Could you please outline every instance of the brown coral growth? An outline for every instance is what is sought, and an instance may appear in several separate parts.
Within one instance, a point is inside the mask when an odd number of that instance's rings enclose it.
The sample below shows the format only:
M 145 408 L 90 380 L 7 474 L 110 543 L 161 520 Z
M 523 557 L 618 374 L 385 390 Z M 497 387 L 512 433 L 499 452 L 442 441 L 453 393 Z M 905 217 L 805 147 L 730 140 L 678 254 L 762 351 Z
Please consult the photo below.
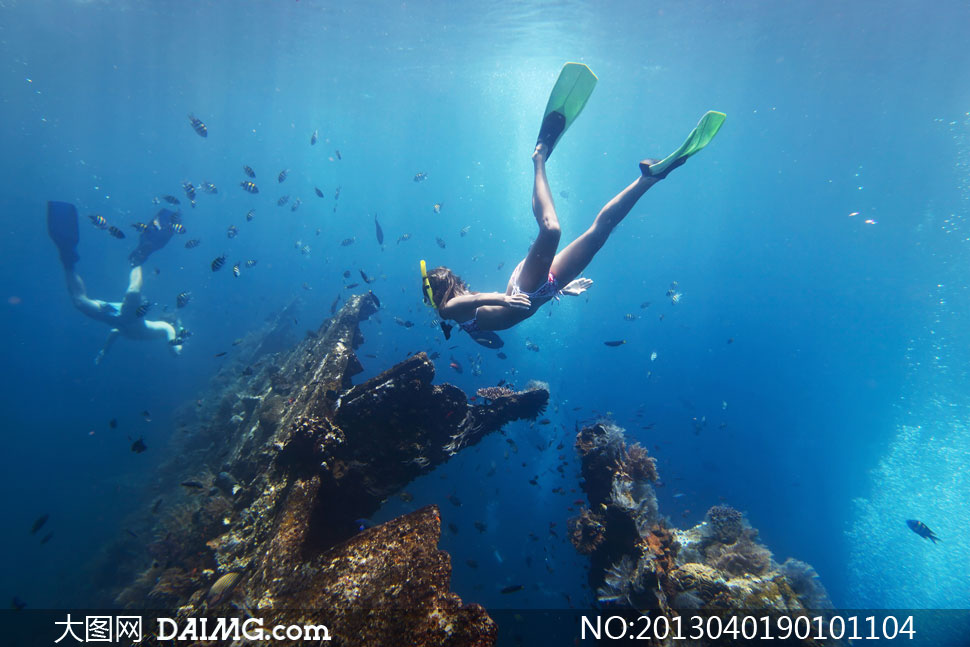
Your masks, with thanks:
M 620 468 L 627 474 L 635 480 L 640 481 L 646 480 L 653 482 L 657 481 L 659 477 L 656 467 L 656 460 L 648 455 L 647 449 L 638 443 L 628 446 L 624 445 L 622 455 Z
M 477 396 L 486 400 L 494 400 L 501 397 L 513 395 L 514 393 L 510 388 L 494 386 L 492 387 L 487 387 L 479 388 L 476 392 Z
M 576 550 L 581 554 L 592 554 L 605 540 L 605 528 L 603 516 L 593 513 L 588 508 L 582 510 L 580 514 L 568 520 L 569 538 Z

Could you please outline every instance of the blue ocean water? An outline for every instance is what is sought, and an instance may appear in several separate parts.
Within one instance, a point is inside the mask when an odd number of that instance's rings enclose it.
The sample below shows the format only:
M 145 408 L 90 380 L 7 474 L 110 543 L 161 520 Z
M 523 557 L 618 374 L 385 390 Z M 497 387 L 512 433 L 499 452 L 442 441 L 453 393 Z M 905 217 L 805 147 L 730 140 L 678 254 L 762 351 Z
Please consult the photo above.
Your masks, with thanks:
M 299 296 L 301 326 L 314 330 L 360 269 L 372 277 L 384 310 L 363 326 L 365 379 L 418 350 L 439 350 L 438 377 L 470 392 L 501 380 L 549 382 L 551 425 L 514 424 L 412 485 L 413 502 L 390 501 L 377 520 L 435 501 L 460 532 L 444 531 L 441 546 L 452 555 L 454 591 L 489 608 L 590 606 L 584 561 L 566 541 L 565 522 L 581 492 L 571 443 L 576 423 L 608 415 L 659 458 L 661 510 L 677 525 L 692 525 L 720 501 L 742 509 L 780 561 L 789 556 L 814 564 L 837 607 L 967 607 L 970 596 L 967 330 L 970 187 L 970 57 L 964 43 L 970 11 L 964 2 L 921 3 L 621 2 L 133 2 L 4 0 L 0 6 L 3 237 L 0 241 L 0 334 L 5 341 L 3 490 L 7 502 L 0 593 L 38 607 L 84 604 L 86 565 L 123 529 L 121 520 L 141 507 L 173 432 L 175 407 L 200 397 L 231 343 Z M 708 108 L 726 112 L 728 120 L 712 145 L 645 195 L 584 274 L 596 282 L 587 295 L 544 306 L 538 315 L 505 334 L 507 361 L 461 336 L 449 350 L 420 300 L 418 259 L 454 268 L 474 289 L 501 290 L 536 233 L 530 209 L 532 149 L 547 95 L 564 61 L 588 63 L 600 80 L 585 111 L 558 146 L 547 168 L 566 243 L 584 230 L 602 205 L 637 176 L 637 161 L 671 152 Z M 133 222 L 149 219 L 163 194 L 178 195 L 194 250 L 175 240 L 146 264 L 144 295 L 173 309 L 177 293 L 193 292 L 181 322 L 194 333 L 177 359 L 162 344 L 119 341 L 99 367 L 93 360 L 108 330 L 74 310 L 43 221 L 47 199 L 74 202 L 82 213 L 79 271 L 93 297 L 119 301 L 125 289 Z M 220 190 L 186 209 L 181 182 L 213 182 Z M 223 253 L 229 262 L 259 260 L 237 278 L 208 266 Z M 905 527 L 905 519 L 920 518 L 944 539 L 934 546 Z M 122 242 L 87 224 L 97 212 L 129 234 Z M 42 546 L 29 527 L 44 512 L 53 538 Z M 242 192 L 243 164 L 255 168 L 260 195 Z M 297 212 L 275 204 L 284 193 L 304 202 Z M 205 140 L 192 131 L 188 112 L 209 126 Z M 497 591 L 517 582 L 526 586 L 513 600 Z M 675 305 L 664 295 L 674 280 L 684 297 Z M 386 236 L 383 250 L 373 236 L 376 215 Z M 132 454 L 131 441 L 142 436 L 150 451 Z M 481 354 L 481 376 L 468 370 Z

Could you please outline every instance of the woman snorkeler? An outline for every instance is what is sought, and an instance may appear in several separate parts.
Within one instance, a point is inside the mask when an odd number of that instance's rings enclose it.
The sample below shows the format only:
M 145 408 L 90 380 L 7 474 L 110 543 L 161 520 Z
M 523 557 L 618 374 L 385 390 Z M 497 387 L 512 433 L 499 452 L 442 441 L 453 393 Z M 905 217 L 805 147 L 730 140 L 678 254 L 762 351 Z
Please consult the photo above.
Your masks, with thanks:
M 492 331 L 507 329 L 534 315 L 543 304 L 561 295 L 578 296 L 590 287 L 594 281 L 578 277 L 605 243 L 613 230 L 626 216 L 645 192 L 709 143 L 726 117 L 722 113 L 707 112 L 680 148 L 662 161 L 647 159 L 639 163 L 640 175 L 602 208 L 589 228 L 563 249 L 559 250 L 561 232 L 546 174 L 546 162 L 559 138 L 579 113 L 592 91 L 596 78 L 585 65 L 566 64 L 549 101 L 532 158 L 534 166 L 534 183 L 532 209 L 539 228 L 538 234 L 527 255 L 514 269 L 504 292 L 470 292 L 460 277 L 447 267 L 440 267 L 427 271 L 425 261 L 421 261 L 423 297 L 426 303 L 435 308 L 442 320 L 453 320 L 479 343 L 491 347 L 500 347 L 501 341 Z M 441 324 L 447 338 L 452 326 Z

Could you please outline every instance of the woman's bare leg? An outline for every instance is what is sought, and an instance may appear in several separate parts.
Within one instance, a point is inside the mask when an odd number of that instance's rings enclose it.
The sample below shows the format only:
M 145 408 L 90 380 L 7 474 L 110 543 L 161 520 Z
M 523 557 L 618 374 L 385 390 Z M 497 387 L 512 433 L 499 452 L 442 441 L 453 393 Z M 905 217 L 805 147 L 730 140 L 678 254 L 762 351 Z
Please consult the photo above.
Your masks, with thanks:
M 661 180 L 641 175 L 638 179 L 627 187 L 605 205 L 596 217 L 591 227 L 555 256 L 551 270 L 557 279 L 561 287 L 576 278 L 589 263 L 605 243 L 613 229 L 618 225 L 650 187 Z
M 523 291 L 531 292 L 537 289 L 547 281 L 549 272 L 559 244 L 561 233 L 559 223 L 545 172 L 545 164 L 548 153 L 545 145 L 539 142 L 532 156 L 535 170 L 534 188 L 532 202 L 533 211 L 539 227 L 539 233 L 528 253 L 518 277 L 518 285 Z

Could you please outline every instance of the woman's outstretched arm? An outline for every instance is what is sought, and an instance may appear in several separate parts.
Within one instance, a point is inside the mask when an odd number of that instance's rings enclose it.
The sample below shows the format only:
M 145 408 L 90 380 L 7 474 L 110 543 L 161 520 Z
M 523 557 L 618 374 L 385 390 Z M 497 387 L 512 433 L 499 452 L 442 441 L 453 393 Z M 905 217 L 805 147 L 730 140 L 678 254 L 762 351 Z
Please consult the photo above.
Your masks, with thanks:
M 444 318 L 462 322 L 467 321 L 475 317 L 475 313 L 478 307 L 487 306 L 504 306 L 527 309 L 532 305 L 529 299 L 525 294 L 509 295 L 502 293 L 493 292 L 489 293 L 468 294 L 455 297 L 447 301 L 439 310 L 439 314 Z

